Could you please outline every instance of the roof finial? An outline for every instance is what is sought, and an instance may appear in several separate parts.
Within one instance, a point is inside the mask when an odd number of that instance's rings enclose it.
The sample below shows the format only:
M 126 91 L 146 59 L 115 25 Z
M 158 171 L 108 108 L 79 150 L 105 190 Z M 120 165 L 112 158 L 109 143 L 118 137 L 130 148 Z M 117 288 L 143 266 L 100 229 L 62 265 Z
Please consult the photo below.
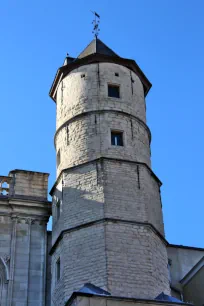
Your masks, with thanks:
M 92 22 L 93 26 L 93 30 L 92 32 L 96 38 L 98 37 L 100 29 L 99 28 L 100 16 L 95 12 L 91 11 L 94 15 L 95 17 L 93 21 Z

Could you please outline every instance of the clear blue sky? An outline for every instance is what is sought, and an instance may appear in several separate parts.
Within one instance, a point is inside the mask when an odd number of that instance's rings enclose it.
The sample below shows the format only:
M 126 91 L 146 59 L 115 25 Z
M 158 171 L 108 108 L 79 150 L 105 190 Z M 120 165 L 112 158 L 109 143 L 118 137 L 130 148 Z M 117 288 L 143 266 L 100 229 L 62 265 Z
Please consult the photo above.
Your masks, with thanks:
M 203 198 L 204 149 L 203 138 L 204 123 L 203 121 L 204 105 L 203 81 L 204 63 L 204 0 L 191 1 L 181 0 L 154 0 L 99 1 L 37 0 L 33 1 L 3 0 L 0 5 L 0 40 L 1 44 L 0 55 L 0 73 L 1 95 L 0 101 L 1 121 L 0 137 L 1 141 L 0 160 L 1 160 L 0 175 L 6 175 L 13 168 L 50 172 L 49 189 L 53 185 L 55 178 L 55 154 L 53 140 L 55 129 L 55 103 L 47 96 L 57 69 L 63 62 L 66 52 L 75 57 L 92 40 L 92 15 L 89 10 L 96 10 L 101 16 L 101 31 L 100 38 L 120 56 L 135 59 L 154 86 L 147 96 L 147 114 L 148 124 L 152 132 L 152 163 L 153 169 L 163 183 L 162 193 L 166 238 L 172 243 L 204 247 L 203 230 L 204 203 Z

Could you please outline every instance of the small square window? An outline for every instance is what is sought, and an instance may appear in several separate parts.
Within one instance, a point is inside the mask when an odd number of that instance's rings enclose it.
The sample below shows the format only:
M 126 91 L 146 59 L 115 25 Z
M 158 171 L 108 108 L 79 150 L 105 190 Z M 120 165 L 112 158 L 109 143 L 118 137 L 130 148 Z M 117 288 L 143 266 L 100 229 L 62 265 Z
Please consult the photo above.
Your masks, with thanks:
M 117 131 L 111 131 L 111 145 L 118 146 L 123 146 L 123 132 Z
M 120 98 L 120 89 L 119 85 L 114 85 L 108 84 L 108 95 L 109 97 Z
M 118 77 L 119 77 L 119 73 L 115 73 L 115 76 Z
M 56 281 L 59 281 L 61 277 L 61 269 L 60 258 L 59 258 L 56 263 Z

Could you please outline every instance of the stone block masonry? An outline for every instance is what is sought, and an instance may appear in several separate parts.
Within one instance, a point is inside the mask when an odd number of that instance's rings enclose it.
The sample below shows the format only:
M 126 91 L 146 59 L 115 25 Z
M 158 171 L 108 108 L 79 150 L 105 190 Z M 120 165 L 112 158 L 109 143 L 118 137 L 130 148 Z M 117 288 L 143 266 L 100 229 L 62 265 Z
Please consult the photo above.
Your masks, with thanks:
M 151 134 L 146 122 L 145 91 L 152 86 L 133 61 L 122 59 L 123 65 L 120 58 L 116 57 L 114 63 L 97 58 L 96 62 L 86 63 L 86 58 L 82 60 L 82 65 L 72 69 L 77 64 L 77 60 L 59 70 L 51 90 L 57 107 L 56 131 L 54 141 L 56 150 L 57 168 L 57 180 L 51 192 L 53 199 L 53 229 L 51 253 L 52 257 L 52 296 L 53 306 L 58 302 L 61 306 L 69 298 L 73 291 L 79 290 L 87 281 L 108 291 L 113 295 L 153 299 L 161 292 L 170 293 L 167 264 L 168 263 L 164 230 L 160 192 L 161 183 L 151 169 L 150 148 Z M 112 135 L 120 133 L 121 142 L 116 144 L 112 143 Z M 117 96 L 109 94 L 110 86 L 117 88 Z M 61 278 L 56 282 L 60 261 Z
M 43 306 L 47 305 L 45 293 L 46 283 L 46 274 L 50 272 L 46 270 L 47 260 L 47 232 L 46 227 L 51 211 L 50 202 L 47 201 L 47 190 L 48 174 L 43 173 L 19 170 L 10 171 L 8 178 L 7 194 L 0 195 L 0 288 L 0 306 L 12 306 L 27 305 L 32 306 L 36 305 Z
M 53 199 L 63 195 L 62 202 L 62 211 L 60 219 L 56 223 L 61 222 L 53 241 L 52 262 L 53 276 L 58 258 L 60 258 L 62 265 L 64 285 L 53 286 L 53 299 L 57 301 L 60 289 L 65 293 L 65 301 L 73 291 L 81 288 L 85 282 L 91 282 L 109 291 L 114 295 L 147 298 L 152 298 L 162 291 L 169 293 L 169 284 L 167 266 L 168 262 L 165 242 L 162 238 L 163 232 L 163 226 L 160 197 L 160 182 L 146 165 L 128 161 L 107 158 L 103 158 L 65 170 L 62 175 L 63 183 L 62 192 L 59 192 L 57 186 L 54 190 Z

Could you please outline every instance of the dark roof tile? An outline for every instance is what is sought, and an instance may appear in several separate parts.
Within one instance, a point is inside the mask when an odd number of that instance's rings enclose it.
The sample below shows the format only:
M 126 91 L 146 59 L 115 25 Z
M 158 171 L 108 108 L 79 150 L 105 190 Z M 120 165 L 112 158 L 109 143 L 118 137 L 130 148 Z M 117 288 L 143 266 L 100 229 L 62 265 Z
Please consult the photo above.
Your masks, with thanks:
M 155 300 L 162 301 L 172 302 L 179 303 L 183 303 L 182 301 L 174 297 L 164 294 L 164 292 L 162 292 L 162 293 L 158 295 L 155 299 Z
M 96 53 L 111 56 L 119 56 L 116 53 L 103 43 L 100 39 L 96 38 L 94 39 L 93 39 L 89 45 L 79 54 L 78 58 L 80 59 L 92 54 L 94 54 Z
M 109 296 L 110 294 L 110 293 L 102 289 L 101 288 L 94 285 L 90 283 L 86 283 L 78 292 L 90 294 L 101 295 Z

